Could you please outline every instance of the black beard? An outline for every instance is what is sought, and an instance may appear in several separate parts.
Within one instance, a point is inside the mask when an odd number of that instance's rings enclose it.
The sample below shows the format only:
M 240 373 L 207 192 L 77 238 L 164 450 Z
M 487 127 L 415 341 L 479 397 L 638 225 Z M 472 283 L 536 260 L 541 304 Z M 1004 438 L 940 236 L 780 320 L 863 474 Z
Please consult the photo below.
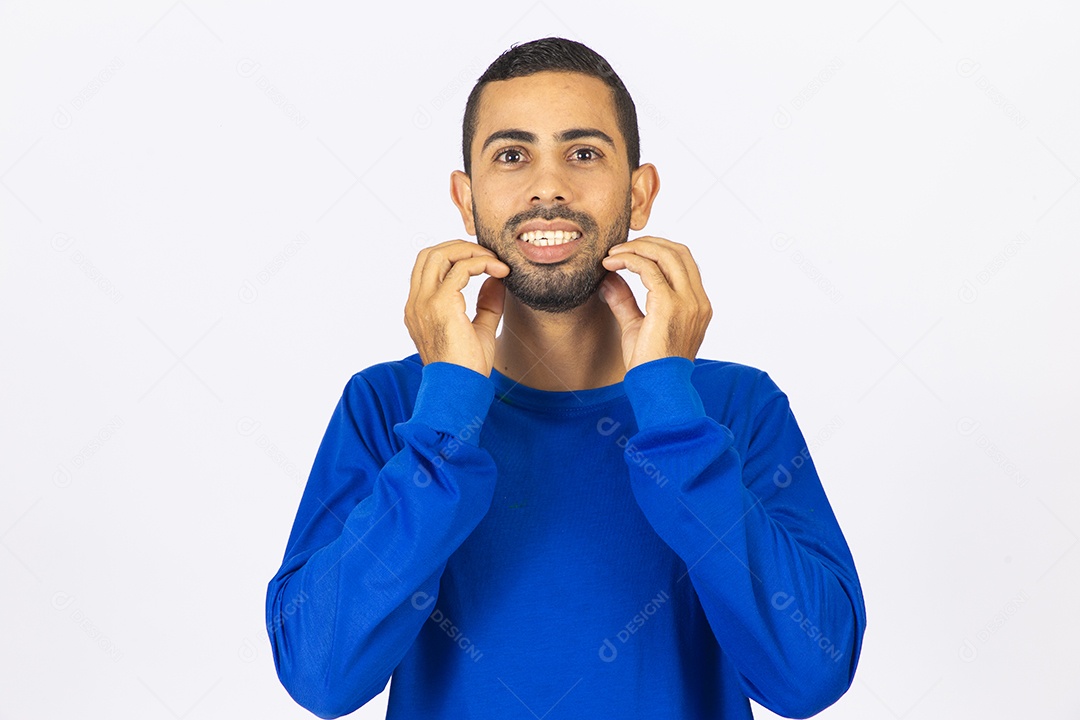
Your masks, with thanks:
M 552 313 L 566 312 L 578 307 L 595 294 L 608 271 L 601 263 L 611 247 L 627 240 L 631 211 L 631 195 L 628 190 L 624 210 L 603 236 L 601 246 L 590 256 L 590 247 L 582 247 L 572 256 L 560 262 L 547 264 L 532 263 L 517 252 L 500 252 L 496 234 L 481 223 L 474 202 L 473 209 L 478 244 L 493 251 L 510 268 L 510 272 L 502 281 L 506 289 L 521 302 L 534 310 Z M 583 231 L 581 243 L 601 242 L 597 224 L 587 213 L 562 207 L 539 207 L 515 215 L 508 219 L 502 231 L 504 247 L 510 247 L 517 242 L 515 231 L 521 224 L 534 219 L 552 220 L 563 219 L 576 223 Z

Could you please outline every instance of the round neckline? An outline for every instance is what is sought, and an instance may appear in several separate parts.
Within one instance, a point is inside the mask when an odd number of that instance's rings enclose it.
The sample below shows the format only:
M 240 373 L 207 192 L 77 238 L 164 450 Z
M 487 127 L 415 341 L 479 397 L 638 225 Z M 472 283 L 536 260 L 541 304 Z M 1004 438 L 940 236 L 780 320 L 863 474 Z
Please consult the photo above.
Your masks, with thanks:
M 495 400 L 506 405 L 536 409 L 579 409 L 593 407 L 625 396 L 623 381 L 602 387 L 576 390 L 552 391 L 533 388 L 520 383 L 504 375 L 493 367 L 490 378 L 495 387 Z

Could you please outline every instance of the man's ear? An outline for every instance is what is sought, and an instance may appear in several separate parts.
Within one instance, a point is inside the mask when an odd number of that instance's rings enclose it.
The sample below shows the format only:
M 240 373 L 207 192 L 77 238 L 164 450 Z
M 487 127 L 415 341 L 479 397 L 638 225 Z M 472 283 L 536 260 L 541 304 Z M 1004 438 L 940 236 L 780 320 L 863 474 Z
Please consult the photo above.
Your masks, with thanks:
M 460 212 L 467 234 L 475 237 L 475 220 L 473 214 L 473 207 L 470 177 L 463 172 L 455 169 L 450 175 L 450 192 L 452 200 Z
M 631 172 L 631 194 L 632 202 L 630 228 L 636 231 L 643 229 L 647 223 L 651 212 L 651 206 L 659 190 L 660 184 L 658 173 L 654 165 L 646 162 Z

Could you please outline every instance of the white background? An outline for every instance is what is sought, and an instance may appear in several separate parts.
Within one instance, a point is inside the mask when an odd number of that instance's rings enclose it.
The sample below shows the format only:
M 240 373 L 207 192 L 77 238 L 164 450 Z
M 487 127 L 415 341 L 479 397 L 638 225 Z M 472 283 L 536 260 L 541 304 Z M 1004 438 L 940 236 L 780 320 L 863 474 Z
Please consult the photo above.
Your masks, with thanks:
M 410 270 L 419 248 L 465 234 L 447 193 L 449 172 L 460 165 L 460 118 L 472 81 L 509 44 L 555 34 L 583 40 L 610 60 L 639 105 L 643 158 L 658 166 L 663 184 L 647 231 L 690 246 L 716 311 L 700 355 L 762 367 L 787 392 L 861 573 L 870 623 L 854 687 L 822 718 L 1080 718 L 1077 604 L 1080 520 L 1077 462 L 1077 231 L 1080 226 L 1080 49 L 1074 5 L 1059 3 L 938 3 L 910 0 L 821 5 L 736 3 L 698 12 L 671 2 L 595 7 L 576 2 L 337 6 L 164 0 L 140 3 L 5 3 L 0 11 L 0 150 L 2 433 L 0 718 L 310 718 L 278 685 L 264 626 L 265 585 L 278 568 L 306 476 L 332 411 L 351 373 L 416 351 L 401 321 Z M 355 715 L 383 717 L 386 692 Z

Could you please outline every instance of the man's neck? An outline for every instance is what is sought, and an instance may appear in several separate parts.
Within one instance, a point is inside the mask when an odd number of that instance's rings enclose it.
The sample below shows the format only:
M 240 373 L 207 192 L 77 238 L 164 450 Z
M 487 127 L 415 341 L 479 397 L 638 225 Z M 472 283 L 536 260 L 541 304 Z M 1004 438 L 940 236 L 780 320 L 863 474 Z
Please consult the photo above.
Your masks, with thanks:
M 591 389 L 621 382 L 625 373 L 618 322 L 597 293 L 579 307 L 565 313 L 549 313 L 534 311 L 507 292 L 505 300 L 502 330 L 496 339 L 494 367 L 502 374 L 527 387 L 550 391 L 561 391 Z

